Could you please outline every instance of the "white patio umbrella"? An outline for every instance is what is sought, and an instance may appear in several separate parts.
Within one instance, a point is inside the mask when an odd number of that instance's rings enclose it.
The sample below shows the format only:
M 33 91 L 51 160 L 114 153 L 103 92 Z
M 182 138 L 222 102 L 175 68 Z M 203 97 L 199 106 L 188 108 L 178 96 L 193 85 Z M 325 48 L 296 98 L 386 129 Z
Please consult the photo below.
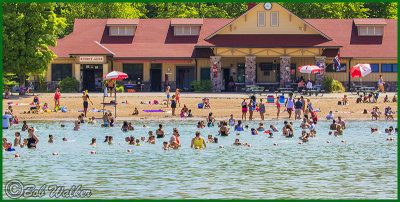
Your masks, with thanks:
M 112 71 L 104 76 L 105 79 L 110 80 L 116 80 L 128 78 L 128 75 L 125 73 L 118 71 Z M 116 102 L 117 99 L 116 94 L 116 85 L 114 82 L 115 103 L 105 103 L 105 98 L 103 95 L 103 103 L 102 101 L 103 107 L 103 117 L 104 115 L 104 109 L 105 105 L 114 105 L 115 110 L 114 114 L 115 118 L 117 117 Z
M 362 78 L 370 73 L 371 73 L 371 68 L 370 64 L 358 64 L 351 68 L 350 69 L 350 73 L 353 78 L 360 78 L 361 86 L 362 84 Z
M 319 66 L 308 64 L 310 65 L 306 65 L 298 67 L 298 71 L 300 72 L 309 74 L 309 81 L 310 79 L 310 74 L 312 73 L 316 73 L 321 72 L 321 70 Z

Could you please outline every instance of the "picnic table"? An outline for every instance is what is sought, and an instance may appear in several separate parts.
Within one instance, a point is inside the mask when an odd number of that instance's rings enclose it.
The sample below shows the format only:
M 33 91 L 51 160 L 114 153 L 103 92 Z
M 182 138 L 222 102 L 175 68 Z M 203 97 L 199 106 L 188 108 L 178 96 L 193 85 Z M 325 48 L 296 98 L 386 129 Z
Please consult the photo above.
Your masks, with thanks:
M 359 85 L 356 85 L 352 87 L 351 90 L 351 94 L 359 94 L 360 87 L 361 88 L 363 87 Z
M 319 93 L 322 97 L 323 96 L 324 90 L 323 90 L 319 87 L 314 87 L 312 88 L 307 88 L 306 93 L 310 95 L 308 96 L 312 96 L 312 94 L 315 94 L 315 96 L 318 96 Z
M 243 92 L 249 95 L 249 96 L 252 95 L 259 94 L 261 97 L 261 95 L 264 91 L 264 87 L 255 86 L 251 85 L 252 86 L 246 86 L 243 90 Z
M 276 92 L 275 90 L 276 97 L 278 93 L 283 93 L 281 94 L 289 93 L 287 94 L 293 93 L 294 93 L 294 92 L 293 88 L 278 88 Z
M 364 97 L 366 94 L 373 93 L 377 92 L 377 91 L 375 87 L 362 87 L 358 89 L 357 94 L 358 95 L 361 93 L 363 93 Z

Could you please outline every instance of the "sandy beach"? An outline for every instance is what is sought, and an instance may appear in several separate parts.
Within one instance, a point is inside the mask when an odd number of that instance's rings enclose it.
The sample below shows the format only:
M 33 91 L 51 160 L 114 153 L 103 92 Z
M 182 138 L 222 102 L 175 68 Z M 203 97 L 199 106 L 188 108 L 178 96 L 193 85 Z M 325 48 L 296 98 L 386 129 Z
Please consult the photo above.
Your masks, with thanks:
M 243 98 L 249 98 L 247 94 L 235 93 L 206 94 L 204 93 L 180 93 L 181 108 L 177 103 L 176 113 L 179 113 L 184 104 L 192 111 L 193 119 L 198 120 L 206 118 L 211 111 L 218 120 L 227 119 L 232 113 L 235 119 L 241 119 L 241 103 Z M 383 103 L 384 95 L 388 95 L 391 102 L 394 93 L 381 93 L 377 103 L 363 103 L 359 104 L 355 103 L 356 96 L 349 93 L 333 93 L 320 96 L 304 96 L 305 99 L 310 98 L 315 110 L 320 108 L 321 112 L 316 112 L 320 120 L 324 120 L 329 111 L 333 110 L 335 117 L 341 116 L 345 119 L 353 119 L 366 120 L 371 119 L 371 115 L 361 113 L 365 109 L 370 110 L 377 105 L 382 112 L 389 105 L 397 115 L 397 103 Z M 172 119 L 185 120 L 178 116 L 172 116 L 170 106 L 162 105 L 149 105 L 149 100 L 152 104 L 155 99 L 161 102 L 166 98 L 165 93 L 117 93 L 117 120 L 124 120 L 147 119 L 151 120 L 164 119 Z M 8 99 L 3 99 L 3 111 L 8 108 L 8 103 L 12 101 L 14 113 L 21 120 L 67 120 L 74 119 L 80 114 L 79 110 L 83 110 L 82 98 L 82 94 L 76 93 L 66 93 L 61 95 L 60 104 L 67 107 L 68 112 L 57 112 L 33 114 L 24 114 L 24 111 L 28 111 L 30 107 L 28 104 L 32 102 L 34 96 L 13 96 Z M 103 93 L 90 93 L 90 97 L 93 102 L 93 105 L 89 103 L 89 110 L 94 108 L 98 110 L 102 109 Z M 50 108 L 54 108 L 54 104 L 53 93 L 36 93 L 39 97 L 41 103 L 48 103 Z M 274 104 L 266 104 L 266 110 L 265 119 L 275 119 L 277 110 Z M 198 109 L 198 105 L 204 96 L 210 99 L 211 109 Z M 338 101 L 342 98 L 344 94 L 347 94 L 349 99 L 349 105 L 337 105 Z M 88 112 L 87 116 L 92 117 L 101 118 L 103 112 Z M 280 119 L 287 119 L 288 115 L 286 111 L 280 114 Z M 162 110 L 166 112 L 144 112 L 141 110 Z M 139 115 L 131 115 L 136 106 L 139 111 Z M 260 113 L 254 112 L 255 120 L 260 120 Z M 109 106 L 105 108 L 114 113 L 114 107 Z M 257 102 L 259 102 L 259 98 L 263 98 L 266 103 L 266 96 L 257 96 Z M 115 98 L 106 97 L 106 103 Z M 383 113 L 380 120 L 384 120 Z M 285 106 L 281 106 L 282 112 Z M 121 103 L 127 101 L 127 104 Z M 147 104 L 141 104 L 142 101 Z

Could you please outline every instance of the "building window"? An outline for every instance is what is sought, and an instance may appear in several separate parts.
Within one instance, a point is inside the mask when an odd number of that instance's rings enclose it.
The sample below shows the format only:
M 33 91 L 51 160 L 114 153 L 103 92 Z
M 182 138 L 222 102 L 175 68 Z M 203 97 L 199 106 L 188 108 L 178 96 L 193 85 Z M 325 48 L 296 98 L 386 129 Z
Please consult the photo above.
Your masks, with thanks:
M 200 80 L 203 81 L 210 80 L 210 67 L 204 67 L 206 68 L 201 68 L 201 76 Z
M 265 23 L 266 19 L 265 12 L 257 12 L 257 25 L 260 26 L 264 26 L 267 24 Z
M 200 31 L 200 26 L 174 26 L 174 35 L 179 36 L 198 36 Z
M 123 64 L 123 72 L 127 74 L 128 74 L 128 80 L 132 81 L 132 83 L 136 83 L 138 78 L 140 78 L 142 82 L 143 80 L 143 64 L 139 63 L 126 63 L 128 64 Z
M 245 83 L 245 64 L 243 63 L 238 63 L 237 66 L 237 82 L 240 83 Z
M 51 67 L 52 67 L 51 71 L 51 75 L 52 81 L 60 81 L 67 77 L 72 77 L 72 64 L 52 64 Z
M 381 64 L 381 72 L 397 72 L 397 64 Z
M 135 26 L 110 26 L 109 29 L 109 35 L 112 36 L 133 36 L 135 32 Z
M 383 34 L 383 27 L 381 26 L 359 26 L 358 28 L 359 36 L 382 36 Z
M 279 26 L 279 12 L 273 11 L 275 12 L 270 12 L 271 18 L 271 26 Z
M 371 72 L 379 72 L 379 64 L 370 64 L 371 68 Z

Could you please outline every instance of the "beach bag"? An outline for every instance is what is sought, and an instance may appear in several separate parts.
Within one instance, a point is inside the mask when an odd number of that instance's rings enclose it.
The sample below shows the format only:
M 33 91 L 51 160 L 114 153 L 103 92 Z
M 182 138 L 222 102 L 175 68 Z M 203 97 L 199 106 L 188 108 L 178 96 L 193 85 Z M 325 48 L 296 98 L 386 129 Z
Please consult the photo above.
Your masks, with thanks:
M 65 106 L 61 108 L 62 113 L 63 112 L 67 112 L 67 106 L 66 108 Z

